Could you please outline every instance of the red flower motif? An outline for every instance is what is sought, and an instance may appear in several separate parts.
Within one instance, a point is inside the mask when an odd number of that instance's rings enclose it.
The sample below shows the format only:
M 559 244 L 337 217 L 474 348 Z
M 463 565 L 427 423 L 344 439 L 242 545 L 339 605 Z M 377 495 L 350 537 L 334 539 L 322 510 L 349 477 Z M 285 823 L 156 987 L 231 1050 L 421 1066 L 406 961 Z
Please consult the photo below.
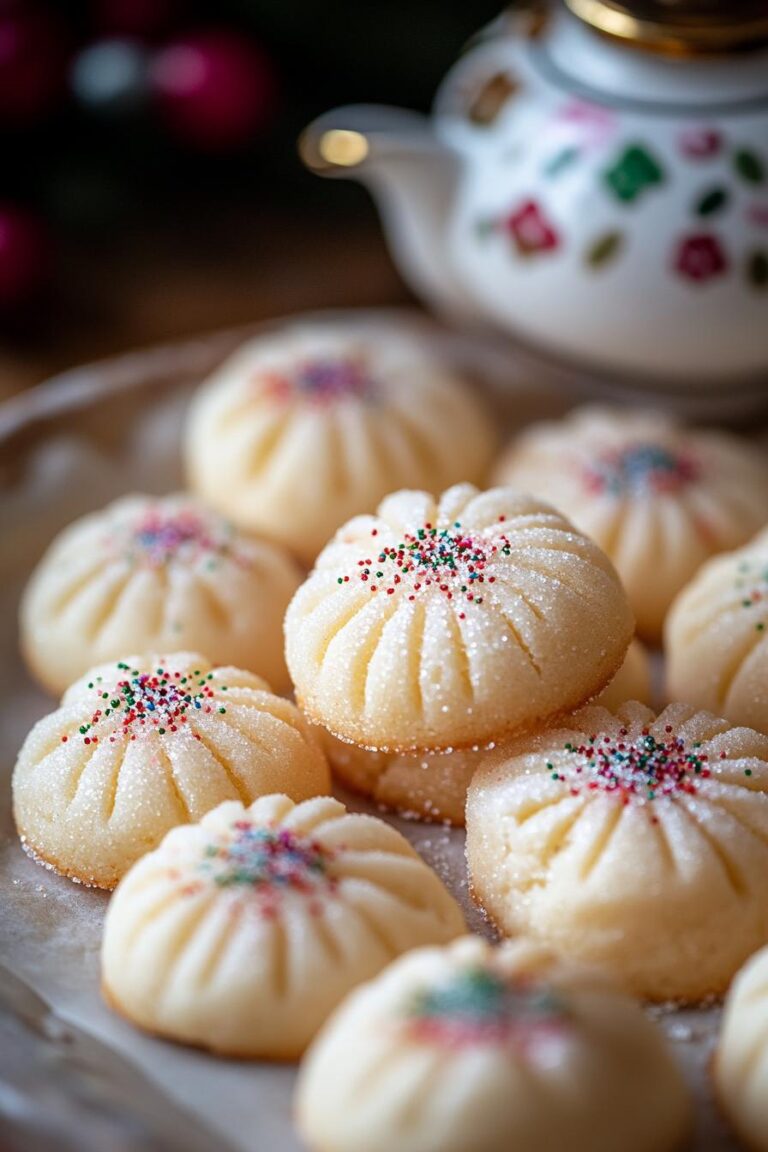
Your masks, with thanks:
M 710 234 L 702 233 L 689 235 L 680 240 L 675 251 L 673 261 L 675 270 L 684 277 L 692 281 L 703 283 L 725 273 L 728 269 L 728 259 L 717 237 Z
M 527 200 L 510 213 L 504 222 L 504 226 L 511 236 L 520 254 L 524 256 L 555 250 L 559 247 L 560 241 L 558 234 L 553 225 L 548 221 L 539 205 L 534 200 Z
M 710 158 L 718 154 L 722 146 L 722 137 L 716 130 L 703 128 L 693 128 L 683 132 L 679 138 L 679 144 L 682 154 L 688 158 L 696 160 Z

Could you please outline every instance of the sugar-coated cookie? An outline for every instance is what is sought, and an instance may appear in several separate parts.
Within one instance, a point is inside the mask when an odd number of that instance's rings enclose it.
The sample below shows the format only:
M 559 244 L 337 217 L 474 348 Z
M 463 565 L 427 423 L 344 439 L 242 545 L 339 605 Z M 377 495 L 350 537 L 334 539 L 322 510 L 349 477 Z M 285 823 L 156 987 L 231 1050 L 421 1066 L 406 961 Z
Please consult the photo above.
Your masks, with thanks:
M 477 767 L 485 761 L 496 746 L 461 749 L 451 752 L 417 754 L 372 752 L 336 738 L 325 732 L 324 747 L 335 776 L 347 787 L 371 799 L 383 808 L 393 810 L 407 817 L 464 827 L 467 789 Z M 650 670 L 648 653 L 637 640 L 631 643 L 623 666 L 595 702 L 614 708 L 631 699 L 637 699 L 649 704 L 650 692 Z
M 633 623 L 627 599 L 613 567 L 601 550 L 549 507 L 505 487 L 482 492 L 465 483 L 449 489 L 438 499 L 424 492 L 404 491 L 388 496 L 374 516 L 357 517 L 341 528 L 289 605 L 285 624 L 287 661 L 302 709 L 337 736 L 376 750 L 415 751 L 466 747 L 493 741 L 575 707 L 597 694 L 618 670 L 631 639 Z
M 301 576 L 294 562 L 280 548 L 237 531 L 229 522 L 184 494 L 161 498 L 132 494 L 74 522 L 53 541 L 31 577 L 21 606 L 21 641 L 26 660 L 38 680 L 57 696 L 93 666 L 126 654 L 184 650 L 199 651 L 215 662 L 246 668 L 267 679 L 276 692 L 289 688 L 283 652 L 282 617 Z
M 686 429 L 661 412 L 627 411 L 590 407 L 578 410 L 561 422 L 535 425 L 513 443 L 496 469 L 496 481 L 514 485 L 554 504 L 607 552 L 614 562 L 628 592 L 641 637 L 658 641 L 669 604 L 705 560 L 714 554 L 743 544 L 766 523 L 768 502 L 768 459 L 749 444 L 725 433 Z
M 106 920 L 102 956 L 103 989 L 108 1002 L 137 1025 L 161 1035 L 242 1058 L 296 1059 L 340 999 L 356 984 L 373 976 L 393 958 L 412 947 L 451 940 L 465 930 L 461 912 L 438 878 L 397 831 L 378 818 L 348 813 L 340 802 L 325 796 L 296 805 L 283 794 L 260 798 L 248 808 L 234 801 L 220 805 L 199 823 L 174 829 L 156 850 L 142 858 L 125 877 L 112 898 Z
M 541 947 L 524 940 L 495 947 L 478 937 L 465 937 L 444 948 L 422 948 L 400 959 L 347 998 L 319 1034 L 301 1066 L 296 1096 L 297 1127 L 311 1152 L 551 1152 L 677 1152 L 690 1129 L 691 1107 L 683 1079 L 661 1034 L 635 1002 L 594 973 L 560 963 Z
M 530 934 L 563 956 L 606 968 L 632 992 L 653 1000 L 679 999 L 692 1001 L 723 992 L 745 958 L 768 940 L 768 737 L 683 705 L 672 705 L 658 716 L 638 703 L 628 703 L 613 713 L 595 705 L 581 710 L 559 727 L 519 741 L 496 760 L 478 769 L 469 788 L 466 814 L 468 863 L 473 894 L 505 935 Z
M 667 691 L 669 697 L 719 712 L 733 722 L 768 732 L 768 534 L 764 533 L 745 548 L 710 560 L 678 596 L 668 616 L 665 628 Z
M 186 464 L 190 485 L 212 505 L 243 526 L 273 536 L 309 565 L 340 525 L 353 515 L 372 510 L 388 492 L 404 487 L 425 487 L 438 490 L 457 481 L 482 479 L 495 447 L 495 436 L 481 402 L 452 370 L 437 360 L 425 341 L 401 328 L 301 321 L 247 343 L 203 386 L 192 405 L 186 437 Z
M 265 682 L 248 672 L 230 667 L 213 668 L 204 657 L 187 652 L 168 656 L 134 657 L 95 668 L 66 691 L 59 708 L 37 723 L 21 748 L 13 776 L 14 819 L 26 850 L 49 867 L 87 884 L 110 889 L 142 854 L 155 847 L 172 827 L 201 817 L 224 800 L 238 799 L 248 804 L 259 796 L 281 790 L 297 801 L 329 791 L 328 765 L 315 733 L 292 703 L 270 692 Z
M 635 638 L 630 645 L 623 664 L 615 676 L 594 702 L 613 710 L 628 701 L 636 701 L 651 706 L 653 694 L 650 657 L 647 648 Z
M 467 790 L 474 771 L 488 754 L 488 749 L 467 749 L 444 753 L 403 754 L 370 751 L 337 739 L 326 732 L 324 747 L 335 776 L 348 788 L 369 798 L 382 807 L 412 818 L 458 826 L 463 826 Z
M 764 948 L 752 957 L 738 974 L 728 995 L 714 1065 L 715 1082 L 719 1103 L 747 1147 L 755 1152 L 768 1152 L 768 948 Z

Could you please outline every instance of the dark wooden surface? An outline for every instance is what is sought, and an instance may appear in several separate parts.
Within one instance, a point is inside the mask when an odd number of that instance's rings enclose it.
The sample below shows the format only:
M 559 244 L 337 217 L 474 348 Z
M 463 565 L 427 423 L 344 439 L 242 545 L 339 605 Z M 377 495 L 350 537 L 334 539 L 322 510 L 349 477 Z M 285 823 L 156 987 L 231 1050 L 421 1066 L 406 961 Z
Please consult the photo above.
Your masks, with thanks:
M 75 365 L 137 348 L 308 309 L 400 304 L 410 299 L 392 264 L 372 208 L 348 221 L 344 216 L 270 212 L 239 222 L 201 219 L 177 232 L 125 234 L 73 246 L 59 256 L 59 281 L 32 324 L 0 340 L 0 400 Z

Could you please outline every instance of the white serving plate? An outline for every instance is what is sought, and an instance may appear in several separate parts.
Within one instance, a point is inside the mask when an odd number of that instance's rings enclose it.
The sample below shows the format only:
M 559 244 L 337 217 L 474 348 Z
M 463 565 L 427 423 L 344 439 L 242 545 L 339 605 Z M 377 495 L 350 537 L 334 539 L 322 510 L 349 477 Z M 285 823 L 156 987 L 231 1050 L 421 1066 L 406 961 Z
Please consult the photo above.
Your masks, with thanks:
M 16 620 L 20 590 L 53 534 L 71 520 L 131 489 L 160 493 L 180 486 L 180 425 L 191 390 L 252 328 L 130 355 L 70 372 L 0 407 L 0 763 L 4 775 L 0 795 L 0 1133 L 9 1129 L 13 1151 L 36 1152 L 55 1147 L 63 1152 L 300 1152 L 290 1121 L 294 1067 L 222 1060 L 145 1036 L 111 1013 L 100 1000 L 98 956 L 107 894 L 75 885 L 30 861 L 19 848 L 10 813 L 10 777 L 18 748 L 32 723 L 53 706 L 28 678 L 18 655 Z M 406 323 L 428 331 L 434 345 L 488 391 L 510 430 L 532 419 L 561 412 L 575 399 L 533 377 L 526 362 L 479 341 L 451 333 L 417 314 L 382 312 L 345 313 L 342 319 L 369 324 Z M 720 1014 L 717 1006 L 704 1010 L 653 1009 L 676 1047 L 698 1100 L 697 1152 L 736 1149 L 717 1115 L 706 1072 Z M 472 929 L 489 931 L 467 898 L 462 832 L 391 818 L 463 902 Z

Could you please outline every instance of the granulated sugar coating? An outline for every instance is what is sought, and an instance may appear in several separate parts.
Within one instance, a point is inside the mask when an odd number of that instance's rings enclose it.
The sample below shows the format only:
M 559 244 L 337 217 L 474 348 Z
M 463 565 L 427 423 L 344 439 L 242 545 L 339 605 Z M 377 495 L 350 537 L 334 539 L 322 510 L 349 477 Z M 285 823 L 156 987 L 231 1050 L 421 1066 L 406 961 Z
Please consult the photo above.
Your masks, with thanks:
M 493 946 L 478 937 L 465 937 L 443 948 L 423 948 L 408 954 L 347 999 L 313 1043 L 300 1071 L 296 1097 L 297 1124 L 306 1146 L 314 1152 L 463 1152 L 562 1152 L 678 1152 L 691 1123 L 691 1109 L 683 1079 L 661 1033 L 631 998 L 594 973 L 560 963 L 545 949 L 527 940 Z
M 768 533 L 764 532 L 743 549 L 712 560 L 700 570 L 676 600 L 665 624 L 667 687 L 671 698 L 684 699 L 701 707 L 718 710 L 735 724 L 744 724 L 768 733 Z
M 768 948 L 764 948 L 753 956 L 739 973 L 728 994 L 718 1047 L 713 1063 L 714 1077 L 719 1104 L 746 1147 L 757 1152 L 768 1152 Z
M 753 445 L 720 431 L 687 429 L 665 413 L 589 407 L 576 410 L 565 421 L 534 424 L 512 443 L 495 471 L 496 482 L 514 485 L 551 502 L 600 545 L 613 560 L 628 592 L 640 636 L 658 642 L 665 616 L 675 596 L 709 556 L 742 545 L 764 525 L 768 488 L 768 464 L 763 453 Z
M 467 853 L 472 891 L 499 929 L 509 935 L 526 934 L 543 941 L 561 955 L 604 967 L 636 994 L 652 1000 L 696 1001 L 724 991 L 743 960 L 768 938 L 768 737 L 682 704 L 672 705 L 658 716 L 636 701 L 614 711 L 588 706 L 568 719 L 566 727 L 551 729 L 499 751 L 474 775 L 467 801 Z
M 37 679 L 57 696 L 94 665 L 133 652 L 201 650 L 214 662 L 237 665 L 265 677 L 276 691 L 289 687 L 283 652 L 282 616 L 301 579 L 297 566 L 278 546 L 244 535 L 223 518 L 185 495 L 155 498 L 133 494 L 74 522 L 53 541 L 31 578 L 24 595 L 21 612 L 22 646 L 26 660 Z
M 197 825 L 174 829 L 157 849 L 132 867 L 112 899 L 106 921 L 102 958 L 105 995 L 117 1009 L 148 1030 L 240 1057 L 295 1060 L 330 1012 L 353 986 L 376 975 L 393 957 L 418 945 L 444 943 L 466 931 L 460 909 L 441 882 L 400 834 L 378 818 L 348 813 L 340 802 L 325 796 L 295 806 L 285 795 L 263 797 L 247 809 L 237 803 L 223 803 Z
M 324 747 L 335 776 L 347 787 L 370 798 L 384 809 L 394 810 L 405 817 L 463 827 L 467 788 L 475 770 L 493 746 L 440 753 L 400 754 L 368 751 L 324 733 Z
M 451 368 L 440 362 L 426 343 L 403 328 L 304 322 L 283 325 L 277 332 L 248 342 L 204 384 L 192 404 L 186 438 L 186 463 L 190 486 L 212 505 L 244 527 L 264 533 L 286 545 L 309 566 L 339 526 L 355 514 L 371 510 L 389 492 L 406 486 L 442 488 L 459 480 L 480 480 L 490 463 L 497 438 L 480 399 Z
M 189 652 L 168 656 L 134 657 L 95 668 L 66 692 L 60 708 L 40 721 L 31 731 L 19 755 L 13 778 L 15 820 L 26 849 L 37 859 L 84 883 L 110 889 L 139 856 L 157 845 L 167 831 L 178 824 L 196 820 L 225 799 L 239 799 L 246 803 L 278 789 L 299 800 L 329 791 L 329 771 L 317 737 L 293 704 L 272 694 L 260 678 L 233 667 L 213 668 L 205 658 Z
M 550 507 L 505 487 L 482 492 L 467 483 L 450 489 L 438 500 L 425 492 L 405 491 L 387 497 L 374 516 L 357 517 L 340 530 L 318 559 L 314 571 L 295 596 L 286 615 L 286 655 L 299 700 L 308 715 L 342 738 L 368 748 L 398 751 L 463 748 L 496 740 L 580 705 L 602 689 L 619 668 L 631 638 L 633 622 L 625 594 L 607 557 Z

